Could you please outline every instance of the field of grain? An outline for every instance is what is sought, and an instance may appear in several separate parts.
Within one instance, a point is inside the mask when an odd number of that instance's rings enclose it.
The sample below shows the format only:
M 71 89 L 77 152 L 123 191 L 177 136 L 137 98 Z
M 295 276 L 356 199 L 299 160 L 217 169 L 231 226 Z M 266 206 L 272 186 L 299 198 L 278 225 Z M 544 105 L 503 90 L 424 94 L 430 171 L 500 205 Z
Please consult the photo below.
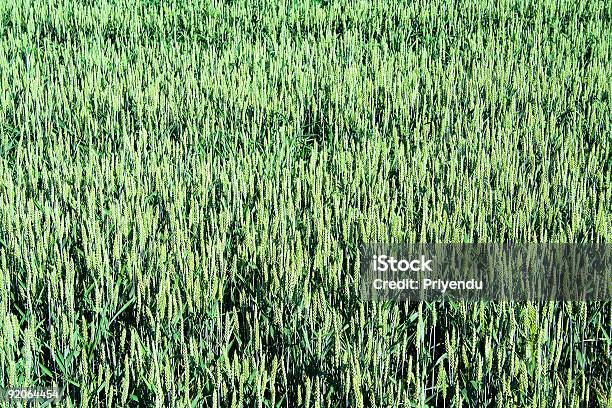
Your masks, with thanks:
M 514 407 L 612 407 L 612 302 L 423 302 L 418 304 L 366 301 L 359 296 L 359 246 L 372 242 L 512 242 L 609 243 L 612 239 L 612 2 L 596 0 L 336 1 L 241 0 L 227 1 L 99 0 L 4 0 L 0 8 L 0 387 L 65 386 L 61 407 Z

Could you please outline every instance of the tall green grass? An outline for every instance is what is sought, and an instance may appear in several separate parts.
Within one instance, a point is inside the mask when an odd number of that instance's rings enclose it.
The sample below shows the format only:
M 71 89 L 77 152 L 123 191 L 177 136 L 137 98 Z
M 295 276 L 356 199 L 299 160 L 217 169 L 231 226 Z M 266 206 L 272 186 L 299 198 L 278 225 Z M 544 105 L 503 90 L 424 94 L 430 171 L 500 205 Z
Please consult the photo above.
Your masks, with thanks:
M 60 406 L 385 407 L 430 406 L 612 407 L 612 303 L 371 303 L 359 298 L 359 245 L 372 242 L 610 242 L 612 236 L 612 3 L 601 1 L 303 1 L 74 1 L 6 0 L 0 5 L 0 386 L 67 386 L 67 395 Z

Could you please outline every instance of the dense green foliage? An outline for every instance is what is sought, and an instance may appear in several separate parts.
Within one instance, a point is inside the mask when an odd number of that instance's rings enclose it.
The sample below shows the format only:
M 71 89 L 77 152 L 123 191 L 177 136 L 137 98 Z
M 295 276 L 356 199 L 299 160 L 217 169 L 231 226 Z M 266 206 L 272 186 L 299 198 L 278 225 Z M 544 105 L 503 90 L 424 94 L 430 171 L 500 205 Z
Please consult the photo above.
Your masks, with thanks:
M 430 406 L 612 406 L 612 307 L 610 303 L 437 303 L 407 304 L 367 302 L 358 297 L 359 244 L 372 242 L 609 242 L 612 237 L 612 3 L 608 1 L 302 1 L 76 1 L 6 0 L 0 6 L 0 386 L 66 384 L 68 394 L 61 406 L 221 406 L 225 407 Z

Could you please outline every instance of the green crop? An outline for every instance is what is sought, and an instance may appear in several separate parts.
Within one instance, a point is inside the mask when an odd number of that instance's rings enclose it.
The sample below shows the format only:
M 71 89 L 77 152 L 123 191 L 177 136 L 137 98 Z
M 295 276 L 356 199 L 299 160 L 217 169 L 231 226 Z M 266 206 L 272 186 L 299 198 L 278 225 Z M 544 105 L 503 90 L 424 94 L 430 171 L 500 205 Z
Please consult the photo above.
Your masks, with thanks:
M 4 0 L 0 8 L 0 387 L 65 386 L 65 396 L 57 406 L 254 407 L 483 407 L 612 407 L 612 302 L 439 302 L 415 304 L 364 301 L 359 294 L 359 246 L 369 243 L 468 242 L 611 242 L 612 234 L 612 2 L 559 0 L 445 1 L 318 1 Z

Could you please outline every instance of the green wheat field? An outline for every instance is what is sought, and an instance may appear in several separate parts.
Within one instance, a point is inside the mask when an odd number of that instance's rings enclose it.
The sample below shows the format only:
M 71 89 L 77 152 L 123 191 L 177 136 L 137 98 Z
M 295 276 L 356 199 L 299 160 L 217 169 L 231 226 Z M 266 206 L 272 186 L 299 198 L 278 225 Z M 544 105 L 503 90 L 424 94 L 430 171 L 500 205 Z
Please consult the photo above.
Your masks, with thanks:
M 611 243 L 612 234 L 612 1 L 514 0 L 321 1 L 4 0 L 0 6 L 0 387 L 63 387 L 64 398 L 48 406 L 69 407 L 612 407 L 612 302 L 484 302 L 444 301 L 413 303 L 366 301 L 359 295 L 359 246 L 372 242 L 409 243 Z

